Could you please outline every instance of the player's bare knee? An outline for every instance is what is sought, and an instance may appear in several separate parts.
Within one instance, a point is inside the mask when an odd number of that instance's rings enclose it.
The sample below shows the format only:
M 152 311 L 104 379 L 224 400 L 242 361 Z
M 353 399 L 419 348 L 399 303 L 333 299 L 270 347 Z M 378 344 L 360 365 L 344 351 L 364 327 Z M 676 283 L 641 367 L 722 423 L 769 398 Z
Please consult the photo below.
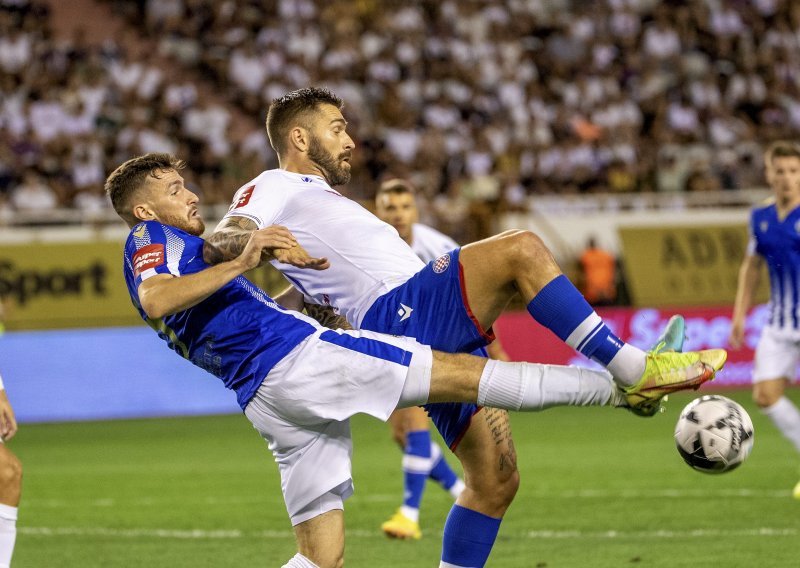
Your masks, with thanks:
M 758 407 L 762 409 L 770 407 L 778 401 L 781 397 L 782 393 L 773 390 L 761 389 L 755 388 L 752 395 L 753 400 Z
M 500 470 L 500 469 L 493 470 L 493 474 L 482 477 L 478 480 L 469 479 L 465 480 L 468 488 L 474 492 L 474 497 L 479 500 L 484 511 L 491 511 L 490 516 L 502 516 L 513 501 L 520 484 L 520 478 L 518 470 L 514 467 L 513 469 Z
M 20 461 L 15 455 L 7 451 L 2 454 L 2 459 L 0 459 L 0 486 L 7 487 L 17 486 L 21 483 L 22 477 L 22 465 Z
M 516 270 L 526 271 L 530 270 L 531 266 L 536 266 L 538 270 L 542 270 L 549 266 L 559 270 L 551 252 L 539 236 L 530 231 L 524 230 L 520 230 L 512 233 L 507 236 L 507 242 L 509 257 L 512 259 L 513 265 Z

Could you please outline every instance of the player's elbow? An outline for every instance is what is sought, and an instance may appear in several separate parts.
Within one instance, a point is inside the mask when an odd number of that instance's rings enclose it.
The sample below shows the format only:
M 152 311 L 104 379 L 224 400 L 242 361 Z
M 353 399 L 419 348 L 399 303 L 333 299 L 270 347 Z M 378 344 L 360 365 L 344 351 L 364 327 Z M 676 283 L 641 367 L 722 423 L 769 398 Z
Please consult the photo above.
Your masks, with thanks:
M 203 242 L 203 260 L 208 264 L 212 265 L 217 264 L 225 260 L 223 252 L 217 244 L 217 239 L 216 241 L 217 234 L 216 233 Z
M 140 306 L 150 320 L 159 319 L 172 313 L 166 303 L 154 294 L 145 292 L 143 293 L 140 292 Z

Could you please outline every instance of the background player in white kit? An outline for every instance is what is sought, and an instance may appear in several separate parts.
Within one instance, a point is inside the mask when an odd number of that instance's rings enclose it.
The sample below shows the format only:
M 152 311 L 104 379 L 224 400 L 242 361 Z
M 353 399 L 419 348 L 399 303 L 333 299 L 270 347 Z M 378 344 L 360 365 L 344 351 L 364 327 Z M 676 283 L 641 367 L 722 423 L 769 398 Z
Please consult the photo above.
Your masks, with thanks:
M 785 396 L 785 387 L 795 379 L 797 365 L 800 360 L 800 145 L 790 142 L 776 142 L 771 145 L 764 154 L 766 180 L 775 194 L 768 202 L 753 209 L 750 220 L 750 241 L 740 271 L 732 322 L 730 345 L 735 348 L 741 347 L 744 339 L 746 315 L 753 302 L 759 284 L 761 271 L 765 262 L 768 268 L 770 283 L 769 322 L 764 328 L 756 349 L 753 376 L 753 397 L 755 402 L 800 453 L 800 412 L 795 404 Z M 800 481 L 792 491 L 795 498 L 800 499 Z
M 311 258 L 284 227 L 272 226 L 249 234 L 243 252 L 234 259 L 210 267 L 203 259 L 203 224 L 196 195 L 187 189 L 179 172 L 184 163 L 166 154 L 149 154 L 125 162 L 110 175 L 105 185 L 115 210 L 132 229 L 125 244 L 123 271 L 131 300 L 143 319 L 173 351 L 219 378 L 235 395 L 246 415 L 269 444 L 281 473 L 281 487 L 300 551 L 284 567 L 289 568 L 340 568 L 344 561 L 344 500 L 352 494 L 350 417 L 360 412 L 385 420 L 395 407 L 453 400 L 516 409 L 539 410 L 557 405 L 629 406 L 637 397 L 623 394 L 606 373 L 572 367 L 496 362 L 490 369 L 485 358 L 436 352 L 412 339 L 361 331 L 331 331 L 302 314 L 281 309 L 269 296 L 240 275 L 272 258 L 297 266 L 325 269 L 328 265 L 325 258 Z M 514 377 L 512 393 L 492 379 L 498 369 Z M 705 352 L 717 370 L 724 361 L 724 351 Z M 656 402 L 664 393 L 658 388 L 642 395 Z M 713 367 L 689 387 L 713 378 Z
M 275 224 L 286 225 L 311 256 L 330 259 L 331 268 L 321 273 L 272 262 L 308 300 L 337 309 L 354 327 L 411 337 L 444 352 L 471 352 L 492 342 L 491 326 L 517 292 L 533 318 L 580 352 L 604 365 L 627 393 L 660 391 L 662 395 L 695 382 L 710 370 L 696 353 L 646 353 L 618 339 L 561 271 L 542 241 L 530 231 L 512 231 L 463 247 L 425 266 L 393 229 L 331 187 L 348 183 L 354 142 L 347 133 L 341 100 L 326 89 L 304 88 L 274 100 L 267 114 L 267 131 L 282 168 L 264 172 L 235 193 L 231 207 L 205 247 L 206 259 L 213 263 L 238 256 L 252 231 Z M 520 484 L 507 414 L 466 404 L 427 406 L 427 410 L 449 447 L 454 451 L 464 467 L 466 488 L 456 501 L 445 524 L 441 566 L 483 566 L 490 553 L 503 517 Z M 516 380 L 500 371 L 488 381 L 513 397 Z M 653 414 L 659 405 L 648 402 L 637 410 Z M 504 368 L 499 362 L 488 360 L 487 368 Z
M 447 463 L 438 445 L 431 438 L 427 413 L 420 406 L 396 410 L 389 419 L 393 437 L 403 450 L 404 496 L 402 505 L 392 517 L 382 524 L 382 529 L 387 535 L 397 538 L 420 538 L 419 511 L 427 477 L 433 480 L 457 498 L 463 489 L 464 485 Z M 423 262 L 428 263 L 457 248 L 458 244 L 451 238 L 430 226 L 420 223 L 415 187 L 406 180 L 395 178 L 381 182 L 375 197 L 376 216 L 394 227 L 400 236 Z M 491 358 L 506 361 L 508 358 L 499 341 L 495 341 L 486 347 Z
M 9 568 L 15 544 L 17 515 L 21 492 L 22 468 L 20 461 L 5 445 L 17 432 L 17 422 L 2 381 L 0 376 L 0 568 Z

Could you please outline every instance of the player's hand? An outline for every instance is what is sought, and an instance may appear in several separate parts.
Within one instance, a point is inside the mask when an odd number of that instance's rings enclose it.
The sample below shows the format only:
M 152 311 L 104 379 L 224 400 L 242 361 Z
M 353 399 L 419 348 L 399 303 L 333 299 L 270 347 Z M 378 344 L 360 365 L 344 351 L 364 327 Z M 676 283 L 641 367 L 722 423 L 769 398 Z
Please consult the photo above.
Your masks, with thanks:
M 287 228 L 278 225 L 274 225 L 263 229 L 253 231 L 249 236 L 247 243 L 238 258 L 244 267 L 244 271 L 257 267 L 265 261 L 275 257 L 275 253 L 279 250 L 287 250 L 293 247 L 298 246 L 295 238 Z
M 6 394 L 5 390 L 0 390 L 0 437 L 6 441 L 14 437 L 18 428 L 14 413 Z
M 325 258 L 319 258 L 311 257 L 307 251 L 298 244 L 288 249 L 276 249 L 273 254 L 279 262 L 301 268 L 319 270 L 324 270 L 330 267 L 330 262 Z
M 728 341 L 731 348 L 735 349 L 739 349 L 743 345 L 744 337 L 744 323 L 740 321 L 733 321 L 730 334 Z

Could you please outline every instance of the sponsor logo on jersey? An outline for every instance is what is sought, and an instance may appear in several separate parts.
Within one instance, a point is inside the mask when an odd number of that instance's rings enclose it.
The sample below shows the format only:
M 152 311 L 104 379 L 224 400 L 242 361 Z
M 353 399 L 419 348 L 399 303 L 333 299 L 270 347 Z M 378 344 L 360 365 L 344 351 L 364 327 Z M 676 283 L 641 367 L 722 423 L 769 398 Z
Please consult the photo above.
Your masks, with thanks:
M 255 185 L 251 185 L 244 190 L 236 201 L 232 205 L 230 209 L 231 210 L 246 206 L 249 202 L 251 198 L 253 192 L 255 188 Z
M 303 182 L 310 183 L 312 182 L 312 179 L 308 177 L 302 177 L 301 179 Z
M 759 227 L 761 232 L 766 232 L 769 226 L 767 221 L 765 219 L 763 222 L 762 220 Z
M 138 225 L 133 231 L 133 233 L 134 237 L 139 238 L 143 237 L 145 234 L 147 229 L 145 224 L 141 223 L 143 224 Z
M 445 272 L 448 268 L 450 264 L 450 254 L 448 253 L 441 256 L 435 261 L 433 265 L 433 269 L 434 273 L 439 274 Z
M 152 244 L 141 248 L 137 251 L 132 260 L 134 275 L 137 279 L 144 271 L 164 264 L 165 258 L 163 244 Z
M 413 308 L 407 306 L 401 303 L 397 313 L 400 317 L 400 322 L 404 321 L 410 317 L 413 311 Z

